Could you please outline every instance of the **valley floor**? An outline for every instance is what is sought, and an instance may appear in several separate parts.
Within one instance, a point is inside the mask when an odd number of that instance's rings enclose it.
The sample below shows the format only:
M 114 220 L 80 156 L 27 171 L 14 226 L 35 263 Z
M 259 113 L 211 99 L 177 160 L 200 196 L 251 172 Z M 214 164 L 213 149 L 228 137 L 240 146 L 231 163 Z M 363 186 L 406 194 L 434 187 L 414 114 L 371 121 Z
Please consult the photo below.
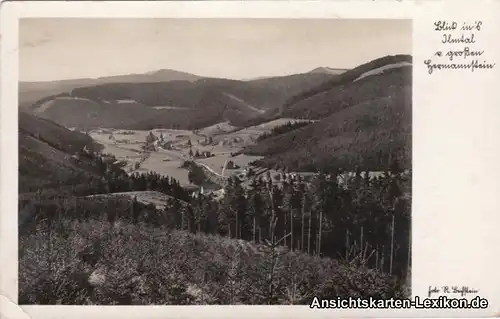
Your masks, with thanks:
M 125 171 L 130 172 L 146 172 L 151 171 L 177 179 L 184 186 L 193 186 L 188 179 L 188 171 L 181 167 L 184 161 L 190 160 L 188 143 L 191 143 L 193 152 L 210 152 L 213 156 L 206 158 L 198 158 L 194 161 L 216 176 L 223 177 L 241 173 L 252 161 L 262 158 L 258 156 L 241 155 L 231 156 L 240 151 L 246 146 L 252 144 L 259 135 L 287 122 L 290 119 L 281 119 L 257 126 L 236 131 L 225 123 L 221 123 L 204 129 L 198 133 L 185 130 L 159 129 L 147 131 L 107 129 L 94 130 L 88 133 L 92 138 L 104 146 L 103 152 L 114 155 L 119 160 L 126 162 Z M 146 136 L 151 132 L 156 136 L 162 136 L 165 142 L 170 143 L 170 148 L 159 147 L 152 151 L 145 152 L 140 148 L 145 145 Z M 236 169 L 225 169 L 225 165 L 230 160 L 240 167 Z M 208 137 L 212 138 L 212 143 L 205 143 Z

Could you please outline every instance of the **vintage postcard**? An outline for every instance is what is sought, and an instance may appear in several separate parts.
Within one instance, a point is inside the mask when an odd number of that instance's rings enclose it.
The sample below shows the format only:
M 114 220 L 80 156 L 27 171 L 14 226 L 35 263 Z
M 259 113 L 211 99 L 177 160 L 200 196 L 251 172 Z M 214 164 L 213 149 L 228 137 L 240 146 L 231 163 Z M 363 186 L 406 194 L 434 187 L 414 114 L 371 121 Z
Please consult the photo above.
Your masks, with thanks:
M 238 316 L 253 318 L 353 317 L 493 316 L 500 311 L 499 240 L 496 229 L 500 208 L 500 176 L 495 175 L 500 158 L 500 89 L 498 1 L 461 2 L 457 1 L 249 2 L 81 2 L 3 2 L 1 9 L 1 261 L 1 313 L 9 318 L 83 317 L 227 318 Z

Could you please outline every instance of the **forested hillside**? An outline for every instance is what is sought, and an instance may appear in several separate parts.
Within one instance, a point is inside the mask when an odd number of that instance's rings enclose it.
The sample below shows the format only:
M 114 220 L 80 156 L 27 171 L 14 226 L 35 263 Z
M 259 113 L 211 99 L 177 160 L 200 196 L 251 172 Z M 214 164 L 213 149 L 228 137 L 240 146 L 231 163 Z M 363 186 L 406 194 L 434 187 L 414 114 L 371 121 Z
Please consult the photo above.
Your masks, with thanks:
M 33 82 L 19 82 L 19 102 L 21 110 L 25 110 L 41 99 L 49 96 L 53 96 L 63 94 L 68 94 L 73 89 L 81 87 L 92 86 L 109 83 L 149 83 L 173 81 L 195 81 L 202 77 L 189 73 L 166 69 L 140 74 L 133 74 L 93 78 L 74 79 L 55 81 Z
M 268 167 L 279 167 L 291 170 L 314 171 L 323 170 L 330 171 L 340 168 L 353 171 L 358 166 L 364 170 L 383 171 L 395 163 L 406 169 L 411 168 L 412 95 L 411 66 L 404 65 L 385 69 L 383 63 L 392 63 L 388 66 L 394 66 L 396 62 L 407 61 L 408 56 L 395 56 L 376 60 L 342 74 L 342 80 L 337 79 L 293 98 L 283 109 L 282 115 L 298 118 L 314 119 L 319 121 L 261 141 L 245 150 L 246 154 L 266 156 L 256 164 Z M 375 67 L 385 70 L 369 73 Z M 362 74 L 370 74 L 363 78 Z
M 170 128 L 197 129 L 226 121 L 238 126 L 259 117 L 267 111 L 276 109 L 292 96 L 316 86 L 332 78 L 333 75 L 322 73 L 306 73 L 248 81 L 241 81 L 224 79 L 202 78 L 195 81 L 132 82 L 106 83 L 73 88 L 66 92 L 58 92 L 41 98 L 29 107 L 25 107 L 38 115 L 55 121 L 68 127 L 108 127 L 130 129 Z
M 35 212 L 20 225 L 20 303 L 65 304 L 308 304 L 312 294 L 320 296 L 352 296 L 397 297 L 406 295 L 406 275 L 409 265 L 410 208 L 408 179 L 398 174 L 389 174 L 381 179 L 362 179 L 361 174 L 352 181 L 353 188 L 340 189 L 331 177 L 320 175 L 310 187 L 299 181 L 286 179 L 282 187 L 271 186 L 259 178 L 246 192 L 236 178 L 226 186 L 226 195 L 221 203 L 203 195 L 188 199 L 188 207 L 174 198 L 162 211 L 127 199 L 83 198 L 43 192 L 22 200 L 22 211 L 29 207 Z M 158 176 L 151 175 L 129 179 L 126 187 L 122 176 L 104 184 L 106 191 L 122 191 L 126 189 L 154 189 L 166 191 Z M 55 245 L 34 247 L 34 243 L 51 241 Z M 57 272 L 48 271 L 47 264 L 59 265 Z

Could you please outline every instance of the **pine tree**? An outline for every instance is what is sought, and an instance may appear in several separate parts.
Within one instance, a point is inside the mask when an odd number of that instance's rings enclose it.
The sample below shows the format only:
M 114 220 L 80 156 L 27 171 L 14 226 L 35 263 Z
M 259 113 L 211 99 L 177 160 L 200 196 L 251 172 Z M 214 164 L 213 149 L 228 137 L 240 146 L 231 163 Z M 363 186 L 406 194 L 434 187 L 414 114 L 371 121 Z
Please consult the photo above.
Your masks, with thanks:
M 239 239 L 242 238 L 243 219 L 246 214 L 247 204 L 245 196 L 245 192 L 241 184 L 241 180 L 235 176 L 233 181 L 234 187 L 233 191 L 233 195 L 231 199 L 231 208 L 234 213 L 235 221 L 235 238 Z
M 305 247 L 304 243 L 306 238 L 305 239 L 305 234 L 306 220 L 305 222 L 306 214 L 306 210 L 309 206 L 309 202 L 307 193 L 304 188 L 305 188 L 305 184 L 304 186 L 301 184 L 302 191 L 301 192 L 302 197 L 301 202 L 301 235 L 300 246 L 300 250 L 305 251 Z
M 325 178 L 326 178 L 324 173 L 320 173 L 315 181 L 314 186 L 314 210 L 318 215 L 318 234 L 316 240 L 316 252 L 319 256 L 321 253 L 321 241 L 323 229 L 323 221 L 326 203 L 326 182 Z
M 261 220 L 263 214 L 264 206 L 264 202 L 261 193 L 260 185 L 258 180 L 254 179 L 251 183 L 251 188 L 249 196 L 250 200 L 249 207 L 250 214 L 252 218 L 252 238 L 253 242 L 257 242 L 257 228 L 260 229 L 262 221 Z
M 364 185 L 365 187 L 369 187 L 370 185 L 370 175 L 368 170 L 365 171 L 364 180 Z
M 189 232 L 194 233 L 195 222 L 195 218 L 193 209 L 191 205 L 190 205 L 186 207 L 186 212 L 187 230 Z
M 139 204 L 135 195 L 134 197 L 130 207 L 131 216 L 133 223 L 137 224 L 138 222 L 140 211 Z
M 218 232 L 218 219 L 216 203 L 210 202 L 212 201 L 208 201 L 205 203 L 204 210 L 207 211 L 207 229 L 208 233 L 213 234 L 219 233 Z
M 233 178 L 229 178 L 224 188 L 224 197 L 220 204 L 218 218 L 219 223 L 222 227 L 230 238 L 232 237 L 231 227 L 234 214 L 231 208 L 231 203 L 234 197 L 234 182 Z
M 271 195 L 273 212 L 272 214 L 274 218 L 270 219 L 275 221 L 274 230 L 273 229 L 274 235 L 280 237 L 284 235 L 286 231 L 285 222 L 285 214 L 283 210 L 283 192 L 279 187 L 275 185 L 276 186 L 272 186 L 272 191 L 271 189 L 272 197 Z M 287 244 L 283 240 L 283 245 Z

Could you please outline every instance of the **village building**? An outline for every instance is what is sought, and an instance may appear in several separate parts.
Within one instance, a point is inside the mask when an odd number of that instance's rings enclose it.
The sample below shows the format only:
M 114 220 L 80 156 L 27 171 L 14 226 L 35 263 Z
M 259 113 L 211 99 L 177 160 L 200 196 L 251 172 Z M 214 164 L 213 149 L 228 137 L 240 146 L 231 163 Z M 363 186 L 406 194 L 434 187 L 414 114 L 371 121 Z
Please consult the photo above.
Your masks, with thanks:
M 146 143 L 153 143 L 157 140 L 159 139 L 154 135 L 152 131 L 150 131 L 150 132 L 146 137 Z
M 92 154 L 92 153 L 86 144 L 83 149 L 83 153 L 88 154 Z
M 149 143 L 144 146 L 144 150 L 147 151 L 153 152 L 157 151 L 157 149 L 154 143 Z
M 207 158 L 212 156 L 211 152 L 207 151 L 203 151 L 200 155 L 203 157 L 206 157 Z
M 157 145 L 162 148 L 167 150 L 171 150 L 172 148 L 172 142 L 170 141 L 162 141 L 160 138 L 160 141 L 158 141 Z

